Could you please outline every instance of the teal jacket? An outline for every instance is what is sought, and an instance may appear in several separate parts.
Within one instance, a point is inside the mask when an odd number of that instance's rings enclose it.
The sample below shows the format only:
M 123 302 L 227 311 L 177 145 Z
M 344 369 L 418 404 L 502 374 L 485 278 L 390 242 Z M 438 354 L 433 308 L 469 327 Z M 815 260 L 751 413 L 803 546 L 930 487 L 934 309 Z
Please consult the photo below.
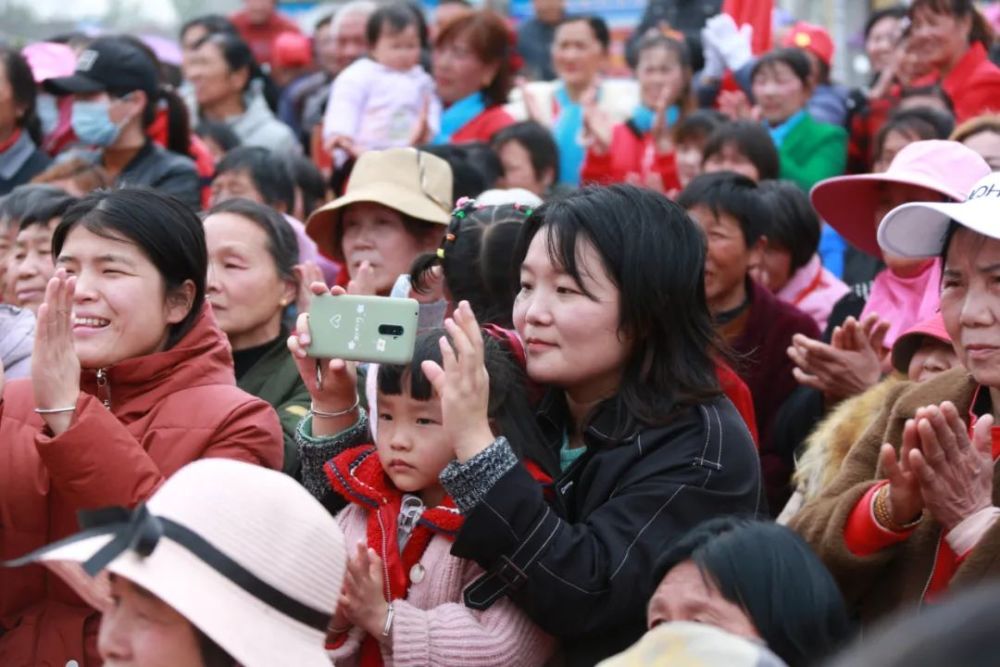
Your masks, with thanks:
M 816 183 L 827 178 L 844 174 L 846 168 L 848 136 L 846 130 L 841 127 L 817 121 L 807 114 L 789 133 L 782 142 L 778 150 L 780 161 L 780 178 L 794 182 L 808 193 Z
M 298 450 L 295 440 L 295 432 L 299 422 L 308 412 L 311 402 L 310 395 L 300 377 L 294 361 L 287 347 L 285 336 L 280 336 L 275 342 L 254 365 L 237 380 L 238 387 L 248 393 L 258 397 L 271 405 L 277 412 L 283 431 L 285 456 L 283 468 L 284 472 L 299 479 L 300 465 Z

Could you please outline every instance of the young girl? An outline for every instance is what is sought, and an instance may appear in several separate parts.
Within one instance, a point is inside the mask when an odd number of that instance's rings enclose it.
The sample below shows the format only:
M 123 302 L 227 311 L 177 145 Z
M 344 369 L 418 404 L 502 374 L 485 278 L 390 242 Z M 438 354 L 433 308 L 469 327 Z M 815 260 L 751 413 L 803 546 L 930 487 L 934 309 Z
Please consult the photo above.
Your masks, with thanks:
M 422 143 L 436 134 L 440 123 L 441 105 L 434 93 L 434 81 L 420 65 L 421 51 L 425 37 L 423 28 L 414 10 L 405 4 L 397 3 L 378 8 L 368 19 L 366 30 L 369 52 L 368 57 L 356 61 L 339 74 L 332 85 L 323 128 L 326 149 L 334 151 L 338 167 L 350 156 L 356 156 L 366 150 L 408 146 Z
M 313 393 L 313 411 L 300 425 L 299 440 L 306 463 L 303 471 L 307 487 L 319 496 L 336 491 L 351 504 L 337 516 L 349 544 L 357 543 L 328 642 L 331 657 L 339 664 L 452 665 L 544 665 L 555 643 L 509 601 L 481 612 L 462 605 L 462 590 L 484 572 L 474 562 L 450 556 L 451 544 L 464 519 L 437 479 L 453 455 L 453 445 L 443 423 L 443 406 L 424 369 L 439 369 L 442 362 L 441 328 L 418 337 L 412 362 L 401 366 L 381 366 L 378 370 L 378 434 L 371 444 L 366 413 L 354 399 L 337 404 L 357 391 L 352 370 L 343 361 L 333 360 L 322 389 L 316 388 L 314 368 L 303 352 L 309 340 L 307 320 L 301 319 L 297 332 L 288 342 Z M 489 371 L 482 374 L 487 411 L 496 428 L 527 444 L 524 452 L 530 459 L 532 443 L 540 443 L 524 391 L 521 369 L 497 340 L 481 338 L 478 329 L 473 333 L 480 342 L 478 361 Z
M 641 40 L 638 47 L 636 74 L 639 85 L 641 102 L 627 122 L 611 126 L 606 117 L 595 105 L 585 112 L 584 121 L 591 140 L 581 171 L 581 181 L 606 184 L 624 182 L 648 186 L 663 192 L 681 189 L 671 129 L 694 107 L 691 85 L 692 72 L 685 44 L 664 35 L 651 35 Z

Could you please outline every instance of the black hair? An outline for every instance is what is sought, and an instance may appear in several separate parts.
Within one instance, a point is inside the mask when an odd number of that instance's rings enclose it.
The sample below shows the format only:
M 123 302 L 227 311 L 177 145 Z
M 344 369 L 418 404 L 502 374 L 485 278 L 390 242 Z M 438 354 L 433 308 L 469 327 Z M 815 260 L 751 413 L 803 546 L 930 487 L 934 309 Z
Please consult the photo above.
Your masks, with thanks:
M 722 113 L 712 109 L 700 109 L 679 119 L 673 130 L 673 140 L 675 145 L 687 143 L 697 143 L 704 146 L 714 131 L 729 121 Z
M 300 193 L 304 214 L 303 220 L 307 219 L 312 212 L 326 201 L 328 195 L 326 181 L 315 163 L 303 155 L 291 153 L 287 153 L 284 158 L 289 176 L 293 183 L 293 187 Z
M 813 664 L 834 653 L 853 637 L 854 629 L 842 595 L 832 575 L 803 539 L 787 527 L 773 523 L 733 517 L 719 517 L 703 522 L 669 547 L 654 567 L 654 589 L 672 568 L 690 560 L 723 597 L 745 611 L 768 648 L 791 667 Z
M 551 451 L 543 445 L 544 439 L 538 427 L 533 406 L 529 398 L 525 373 L 506 345 L 489 334 L 483 333 L 484 353 L 484 364 L 489 376 L 488 416 L 496 431 L 507 437 L 520 458 L 528 458 L 548 469 L 558 468 Z M 450 341 L 450 337 L 444 329 L 434 329 L 417 335 L 412 361 L 403 365 L 379 365 L 376 387 L 381 394 L 396 396 L 407 391 L 412 398 L 421 401 L 431 400 L 433 394 L 433 387 L 421 368 L 423 361 L 433 361 L 441 366 L 442 360 L 439 341 L 443 336 Z
M 195 27 L 202 27 L 208 34 L 217 33 L 222 33 L 239 34 L 236 26 L 225 16 L 218 14 L 207 14 L 190 19 L 185 22 L 181 27 L 178 33 L 178 39 L 182 42 L 185 35 L 189 30 Z
M 533 210 L 529 207 L 513 204 L 479 207 L 470 199 L 465 205 L 455 211 L 438 252 L 427 253 L 416 258 L 410 270 L 413 287 L 419 292 L 424 290 L 429 270 L 441 265 L 445 282 L 452 302 L 468 301 L 480 324 L 492 323 L 505 328 L 513 328 L 512 313 L 514 302 L 512 279 L 514 268 L 512 258 L 524 220 Z
M 204 214 L 204 218 L 217 214 L 227 213 L 239 216 L 255 224 L 266 233 L 268 240 L 267 249 L 274 262 L 278 274 L 281 279 L 297 283 L 294 267 L 299 262 L 299 247 L 297 238 L 291 226 L 281 214 L 268 206 L 243 198 L 234 198 L 215 205 Z
M 900 94 L 897 104 L 901 103 L 908 99 L 916 97 L 931 97 L 936 98 L 942 102 L 951 116 L 951 121 L 954 125 L 954 102 L 941 86 L 937 84 L 930 85 L 904 88 Z M 911 106 L 906 109 L 924 108 L 917 106 Z M 897 109 L 898 112 L 904 109 Z
M 214 179 L 228 172 L 244 172 L 248 175 L 264 202 L 270 206 L 277 208 L 284 206 L 284 212 L 290 212 L 294 204 L 294 184 L 283 158 L 260 146 L 241 146 L 228 152 L 217 165 Z
M 763 202 L 755 182 L 745 176 L 731 172 L 717 172 L 696 176 L 678 197 L 678 204 L 684 208 L 689 210 L 697 206 L 705 206 L 717 217 L 723 213 L 730 215 L 739 222 L 747 248 L 752 247 L 766 231 L 768 222 L 769 213 Z
M 512 141 L 517 143 L 528 152 L 531 163 L 536 179 L 540 179 L 547 170 L 551 170 L 553 180 L 557 179 L 559 172 L 559 151 L 551 132 L 538 122 L 529 120 L 515 123 L 504 128 L 493 135 L 490 143 L 498 153 L 503 146 Z
M 582 275 L 588 269 L 579 265 L 577 255 L 578 243 L 589 242 L 600 256 L 603 269 L 620 292 L 619 335 L 630 344 L 617 393 L 606 402 L 616 417 L 612 437 L 622 438 L 643 426 L 661 425 L 670 421 L 680 409 L 720 395 L 714 362 L 720 355 L 720 345 L 706 301 L 704 287 L 705 239 L 700 229 L 681 207 L 659 193 L 629 185 L 618 184 L 606 187 L 586 187 L 559 200 L 545 203 L 525 221 L 514 255 L 514 266 L 520 268 L 535 234 L 544 233 L 551 263 L 561 267 L 587 295 Z
M 241 141 L 239 137 L 228 124 L 222 121 L 207 120 L 203 119 L 195 129 L 195 133 L 203 139 L 209 139 L 215 142 L 224 152 L 228 152 L 241 145 Z
M 589 26 L 594 36 L 606 53 L 610 47 L 611 37 L 609 27 L 604 19 L 597 15 L 570 15 L 565 17 L 555 26 L 557 28 L 570 23 L 583 22 Z
M 415 26 L 419 37 L 420 32 L 418 19 L 413 9 L 409 4 L 402 2 L 393 2 L 378 7 L 369 17 L 366 24 L 365 34 L 369 49 L 373 49 L 379 38 L 386 34 L 395 34 L 411 26 Z M 425 40 L 421 40 L 422 46 Z
M 149 187 L 129 187 L 112 191 L 104 190 L 91 193 L 70 207 L 53 233 L 52 244 L 53 255 L 58 256 L 70 232 L 79 226 L 97 235 L 108 238 L 122 238 L 134 244 L 146 255 L 162 276 L 168 298 L 187 281 L 194 282 L 195 292 L 190 311 L 182 321 L 172 326 L 167 338 L 166 349 L 171 348 L 188 333 L 199 316 L 204 303 L 208 258 L 203 227 L 199 218 L 189 207 L 174 197 Z
M 883 124 L 875 135 L 873 147 L 874 151 L 873 163 L 881 159 L 886 139 L 891 132 L 897 132 L 915 141 L 938 139 L 948 139 L 954 127 L 954 121 L 945 114 L 935 109 L 918 107 L 894 111 Z
M 791 273 L 797 271 L 810 261 L 818 249 L 821 231 L 821 220 L 811 205 L 808 195 L 792 181 L 762 181 L 758 186 L 759 196 L 768 213 L 764 233 L 769 243 L 788 251 L 791 257 Z
M 59 197 L 69 196 L 65 190 L 57 186 L 46 184 L 38 184 L 32 183 L 17 186 L 9 193 L 0 199 L 0 227 L 18 227 L 22 218 L 39 202 Z
M 196 49 L 208 44 L 217 46 L 230 72 L 247 69 L 247 77 L 243 90 L 248 90 L 255 80 L 261 82 L 263 95 L 272 111 L 276 108 L 280 92 L 273 80 L 266 74 L 256 60 L 250 47 L 239 34 L 227 32 L 215 32 L 207 35 L 193 44 Z
M 907 14 L 907 7 L 903 5 L 895 5 L 897 6 L 888 7 L 874 12 L 870 14 L 864 25 L 863 35 L 866 40 L 875 26 L 884 19 L 889 18 L 893 18 L 899 20 L 906 18 Z
M 503 175 L 503 166 L 495 149 L 488 143 L 480 141 L 462 143 L 458 146 L 464 153 L 466 159 L 482 174 L 486 190 L 495 187 L 497 182 Z
M 18 224 L 18 231 L 22 231 L 33 225 L 47 225 L 53 218 L 61 218 L 72 205 L 80 199 L 66 194 L 52 194 L 54 195 L 37 197 L 26 209 Z
M 323 16 L 314 24 L 313 29 L 314 34 L 325 27 L 331 25 L 334 17 L 334 13 L 330 13 Z
M 144 128 L 149 127 L 155 119 L 161 101 L 165 104 L 167 112 L 167 142 L 165 147 L 170 151 L 183 155 L 188 155 L 190 150 L 191 123 L 187 106 L 173 88 L 165 83 L 167 79 L 164 66 L 150 46 L 141 39 L 132 35 L 122 35 L 118 37 L 140 51 L 154 64 L 157 73 L 156 88 L 153 95 L 147 100 L 142 117 Z
M 755 166 L 761 180 L 778 178 L 780 171 L 780 159 L 773 141 L 767 131 L 761 124 L 749 121 L 736 121 L 722 124 L 711 134 L 703 152 L 703 163 L 716 153 L 720 153 L 727 146 L 733 146 Z
M 804 50 L 796 47 L 787 47 L 773 50 L 761 56 L 752 67 L 750 80 L 753 81 L 762 70 L 772 68 L 779 63 L 787 65 L 798 79 L 802 82 L 803 86 L 807 88 L 811 85 L 810 80 L 811 68 L 809 59 Z
M 15 118 L 16 126 L 27 132 L 32 141 L 37 145 L 41 145 L 43 139 L 41 124 L 36 112 L 36 102 L 37 88 L 31 68 L 25 57 L 11 47 L 0 45 L 0 61 L 3 65 L 11 90 L 14 106 L 24 106 L 24 112 Z
M 446 161 L 451 169 L 453 178 L 453 197 L 456 201 L 464 197 L 474 198 L 493 185 L 488 181 L 489 175 L 478 163 L 471 160 L 469 154 L 464 145 L 456 144 L 420 145 L 419 150 L 432 154 Z

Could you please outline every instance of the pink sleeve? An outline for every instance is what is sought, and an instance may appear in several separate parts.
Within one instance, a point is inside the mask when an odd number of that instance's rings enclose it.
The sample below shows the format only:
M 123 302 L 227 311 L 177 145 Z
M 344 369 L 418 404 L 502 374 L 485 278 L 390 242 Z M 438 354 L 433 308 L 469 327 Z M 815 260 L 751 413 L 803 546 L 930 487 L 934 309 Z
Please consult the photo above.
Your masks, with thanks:
M 847 520 L 844 537 L 847 549 L 856 556 L 861 557 L 872 555 L 885 548 L 906 540 L 911 534 L 912 530 L 901 532 L 890 531 L 879 525 L 874 516 L 872 506 L 875 494 L 889 482 L 883 481 L 873 485 L 857 504 Z
M 502 665 L 543 664 L 555 647 L 554 640 L 539 628 L 509 600 L 505 597 L 483 612 L 472 610 L 460 602 L 442 604 L 430 610 L 420 610 L 402 599 L 394 602 L 395 615 L 392 632 L 392 652 L 394 664 L 399 667 L 445 664 L 457 667 L 474 667 L 478 665 Z
M 346 136 L 354 138 L 357 133 L 366 101 L 369 68 L 365 66 L 366 61 L 356 61 L 336 77 L 332 85 L 323 124 L 323 137 L 325 141 L 334 136 Z

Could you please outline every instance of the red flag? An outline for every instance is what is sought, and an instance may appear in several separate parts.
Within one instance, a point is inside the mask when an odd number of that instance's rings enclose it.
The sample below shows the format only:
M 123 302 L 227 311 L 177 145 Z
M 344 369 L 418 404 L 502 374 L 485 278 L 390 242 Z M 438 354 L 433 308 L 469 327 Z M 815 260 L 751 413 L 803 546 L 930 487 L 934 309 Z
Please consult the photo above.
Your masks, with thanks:
M 737 26 L 749 23 L 754 27 L 752 49 L 754 54 L 758 55 L 771 49 L 771 35 L 772 13 L 774 4 L 773 0 L 724 0 L 722 11 L 732 16 Z

